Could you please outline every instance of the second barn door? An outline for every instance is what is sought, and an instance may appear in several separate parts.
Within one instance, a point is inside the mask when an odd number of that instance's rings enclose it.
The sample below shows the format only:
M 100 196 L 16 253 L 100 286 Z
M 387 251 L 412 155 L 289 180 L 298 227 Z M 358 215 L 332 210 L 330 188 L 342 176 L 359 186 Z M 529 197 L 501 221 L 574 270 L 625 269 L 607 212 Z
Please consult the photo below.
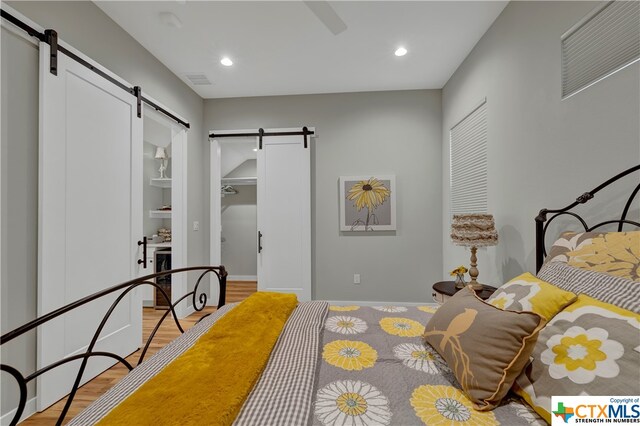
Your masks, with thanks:
M 310 161 L 310 149 L 302 135 L 264 137 L 262 143 L 257 152 L 257 195 L 258 261 L 258 290 L 295 293 L 300 301 L 311 300 L 311 200 Z M 292 129 L 265 129 L 266 133 L 285 131 Z

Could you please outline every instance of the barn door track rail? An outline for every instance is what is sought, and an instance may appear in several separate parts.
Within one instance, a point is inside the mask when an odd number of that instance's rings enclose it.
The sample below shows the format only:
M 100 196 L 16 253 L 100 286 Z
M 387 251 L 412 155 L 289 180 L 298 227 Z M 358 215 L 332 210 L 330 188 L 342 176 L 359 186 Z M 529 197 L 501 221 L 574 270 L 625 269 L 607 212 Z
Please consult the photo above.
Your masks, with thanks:
M 263 137 L 274 136 L 283 136 L 300 135 L 304 136 L 304 148 L 308 148 L 308 136 L 314 135 L 316 133 L 314 131 L 310 130 L 306 126 L 300 131 L 292 131 L 270 132 L 265 132 L 263 128 L 258 129 L 258 132 L 238 133 L 210 133 L 209 136 L 210 139 L 216 138 L 235 137 L 259 137 L 259 149 L 263 149 L 262 148 Z
M 61 53 L 97 74 L 103 78 L 137 98 L 137 114 L 138 118 L 142 118 L 142 104 L 143 102 L 186 128 L 190 128 L 190 123 L 186 122 L 144 96 L 140 86 L 129 87 L 77 55 L 58 43 L 58 35 L 57 31 L 50 29 L 45 30 L 43 34 L 3 9 L 0 9 L 1 17 L 27 33 L 30 36 L 36 38 L 40 41 L 46 43 L 50 46 L 50 73 L 57 76 L 58 66 L 58 54 Z

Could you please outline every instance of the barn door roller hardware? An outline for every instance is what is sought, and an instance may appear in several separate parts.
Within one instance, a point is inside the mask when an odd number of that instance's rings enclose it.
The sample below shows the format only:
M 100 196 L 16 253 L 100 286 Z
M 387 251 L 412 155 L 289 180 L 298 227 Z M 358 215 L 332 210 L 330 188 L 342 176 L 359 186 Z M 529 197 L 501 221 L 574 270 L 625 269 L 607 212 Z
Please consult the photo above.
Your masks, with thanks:
M 134 95 L 136 96 L 137 100 L 137 117 L 141 119 L 142 113 L 142 90 L 140 86 L 135 86 L 134 89 Z
M 262 149 L 263 143 L 263 138 L 270 136 L 283 136 L 302 135 L 304 138 L 304 148 L 308 148 L 308 136 L 312 136 L 316 133 L 305 126 L 301 131 L 293 131 L 271 132 L 265 132 L 263 128 L 259 128 L 258 132 L 238 133 L 210 133 L 208 137 L 212 139 L 215 138 L 238 137 L 258 137 L 259 149 Z
M 56 31 L 51 29 L 46 29 L 44 33 L 45 37 L 45 41 L 50 47 L 50 73 L 57 76 L 57 72 L 58 42 L 58 36 Z
M 58 43 L 58 34 L 56 30 L 48 29 L 42 33 L 32 27 L 9 13 L 5 9 L 0 9 L 0 16 L 25 32 L 30 36 L 36 38 L 40 41 L 46 43 L 50 46 L 50 73 L 57 76 L 58 72 L 58 53 L 63 53 L 68 57 L 124 90 L 137 98 L 137 103 L 138 107 L 137 114 L 138 118 L 142 116 L 142 102 L 150 106 L 159 112 L 187 128 L 190 128 L 190 123 L 186 122 L 165 109 L 156 104 L 142 95 L 142 91 L 139 86 L 129 87 L 113 77 L 109 74 L 85 60 Z

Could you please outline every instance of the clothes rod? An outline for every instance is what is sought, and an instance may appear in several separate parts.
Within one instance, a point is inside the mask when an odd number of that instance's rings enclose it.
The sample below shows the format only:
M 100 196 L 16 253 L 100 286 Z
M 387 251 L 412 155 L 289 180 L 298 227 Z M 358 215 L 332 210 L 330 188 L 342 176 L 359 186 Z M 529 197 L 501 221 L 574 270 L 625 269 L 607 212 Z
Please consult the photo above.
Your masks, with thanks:
M 310 131 L 306 126 L 300 131 L 293 131 L 271 132 L 265 132 L 263 128 L 259 128 L 258 132 L 238 133 L 227 133 L 229 134 L 221 133 L 210 133 L 209 138 L 243 137 L 259 137 L 259 149 L 262 149 L 262 138 L 268 136 L 281 136 L 300 135 L 304 136 L 304 148 L 307 148 L 308 146 L 307 136 L 313 135 L 316 133 L 314 131 Z
M 0 16 L 27 33 L 28 35 L 36 38 L 40 41 L 51 45 L 50 72 L 57 76 L 57 52 L 63 53 L 68 57 L 102 77 L 123 90 L 138 98 L 138 117 L 141 117 L 141 103 L 143 102 L 169 118 L 187 128 L 190 128 L 190 124 L 161 107 L 142 95 L 142 91 L 140 86 L 128 87 L 102 70 L 92 65 L 87 61 L 80 57 L 63 46 L 58 45 L 57 32 L 53 30 L 45 30 L 45 34 L 40 32 L 9 13 L 3 9 L 0 9 Z

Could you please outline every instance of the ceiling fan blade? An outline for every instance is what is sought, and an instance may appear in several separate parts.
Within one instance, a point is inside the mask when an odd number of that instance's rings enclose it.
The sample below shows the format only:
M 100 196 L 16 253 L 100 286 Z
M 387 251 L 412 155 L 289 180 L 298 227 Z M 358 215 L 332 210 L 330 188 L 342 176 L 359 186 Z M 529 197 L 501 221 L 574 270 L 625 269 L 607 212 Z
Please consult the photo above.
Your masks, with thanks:
M 328 1 L 304 1 L 305 4 L 324 25 L 336 36 L 347 29 L 347 25 L 345 23 L 338 15 L 329 3 Z

